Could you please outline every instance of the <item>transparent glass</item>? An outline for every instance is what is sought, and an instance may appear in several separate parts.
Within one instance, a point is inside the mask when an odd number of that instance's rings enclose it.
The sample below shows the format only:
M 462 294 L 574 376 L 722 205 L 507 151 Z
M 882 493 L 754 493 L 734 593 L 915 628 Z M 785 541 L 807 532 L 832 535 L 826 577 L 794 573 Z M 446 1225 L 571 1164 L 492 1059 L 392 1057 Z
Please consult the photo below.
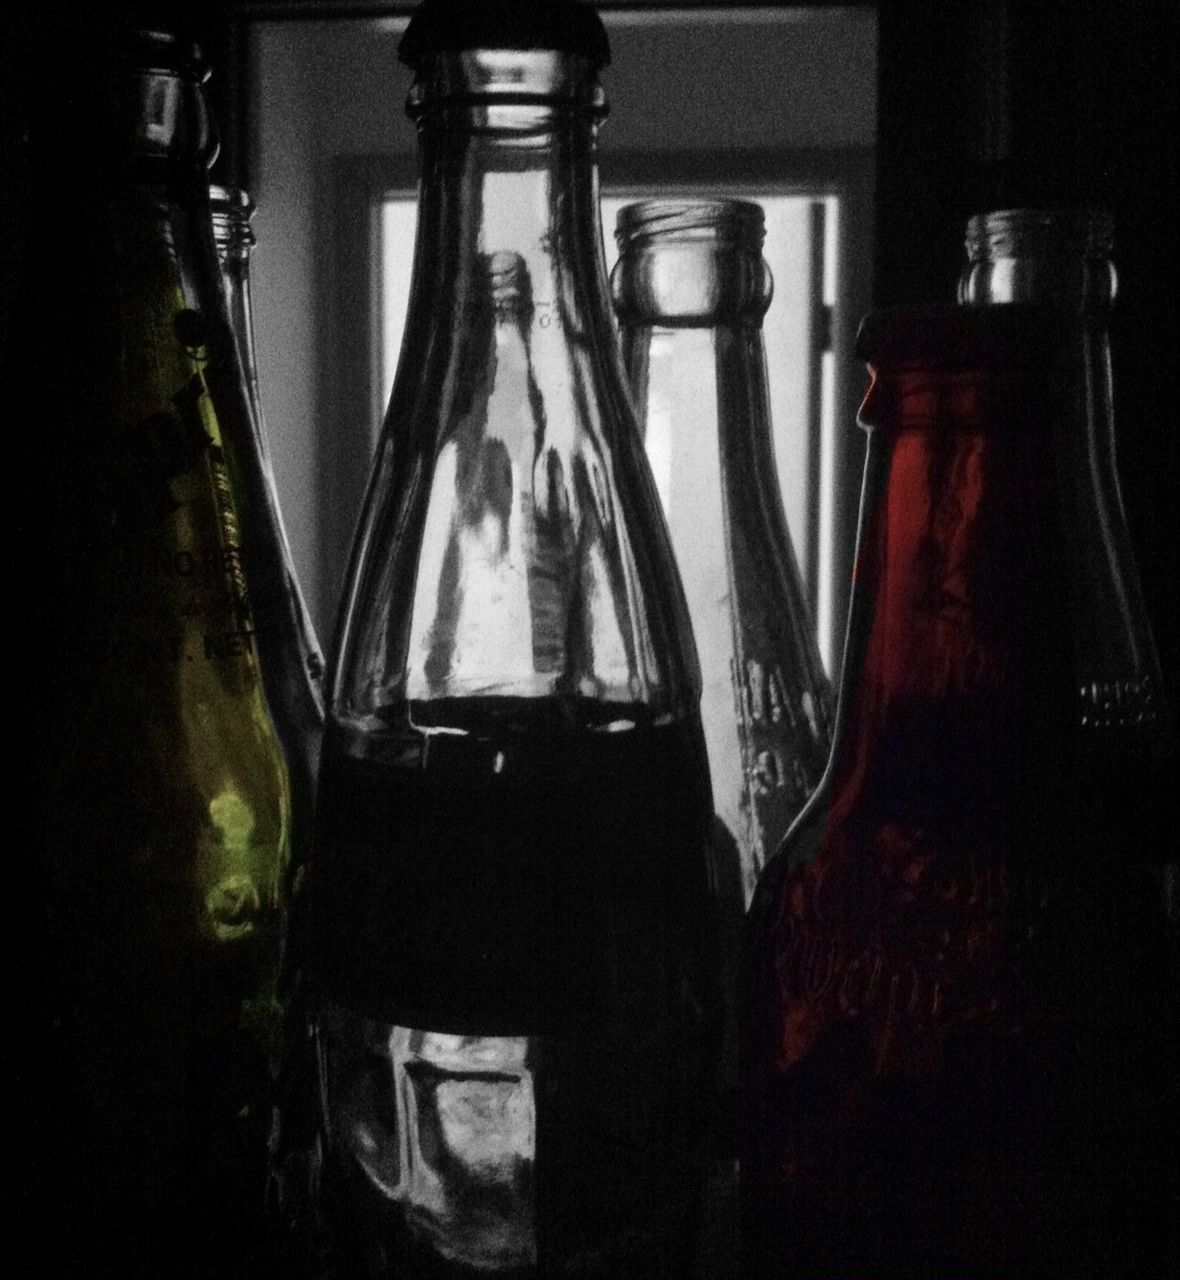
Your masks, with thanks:
M 209 197 L 214 237 L 221 269 L 229 316 L 243 369 L 245 373 L 257 422 L 262 423 L 261 403 L 258 391 L 258 377 L 253 323 L 250 280 L 250 259 L 257 242 L 252 222 L 256 210 L 254 202 L 246 191 L 211 183 Z
M 316 693 L 312 699 L 300 694 L 288 700 L 304 715 L 303 738 L 317 753 L 323 718 L 322 704 L 323 656 L 301 589 L 295 576 L 285 525 L 278 507 L 264 413 L 259 388 L 250 283 L 250 258 L 257 241 L 252 222 L 256 206 L 247 192 L 214 184 L 210 185 L 210 212 L 228 313 L 251 410 L 251 426 L 263 500 L 272 506 L 269 520 L 275 531 L 282 571 L 287 580 L 287 597 L 297 614 L 296 646 L 283 648 L 284 661 L 297 658 L 297 666 L 288 673 L 288 681 L 297 686 L 310 681 Z
M 702 670 L 702 716 L 719 828 L 717 845 L 731 860 L 718 874 L 737 886 L 743 912 L 762 866 L 819 782 L 828 757 L 831 695 L 786 523 L 773 455 L 762 322 L 772 297 L 772 281 L 762 257 L 763 213 L 752 201 L 720 200 L 705 202 L 648 201 L 623 207 L 618 222 L 619 261 L 613 276 L 613 293 L 630 385 L 683 581 Z
M 592 62 L 573 51 L 476 49 L 423 56 L 408 105 L 421 136 L 419 228 L 404 343 L 353 552 L 334 650 L 312 876 L 315 1003 L 325 1252 L 349 1275 L 669 1276 L 683 1274 L 692 1247 L 710 1043 L 717 1036 L 705 856 L 712 808 L 699 716 L 699 677 L 682 590 L 630 405 L 609 309 L 598 210 L 595 134 L 605 108 Z
M 1110 325 L 1118 284 L 1112 258 L 1115 223 L 1108 213 L 1078 209 L 1013 209 L 977 215 L 967 225 L 965 260 L 958 283 L 959 301 L 972 307 L 1031 301 L 1059 307 L 1082 318 L 1069 354 L 1077 397 L 1060 445 L 1064 480 L 1073 509 L 1071 528 L 1076 553 L 1070 558 L 1072 611 L 1088 623 L 1074 637 L 1081 721 L 1095 737 L 1124 739 L 1127 753 L 1157 752 L 1170 734 L 1156 646 L 1147 616 L 1125 519 L 1118 479 L 1111 368 Z
M 1168 810 L 1168 757 L 1153 720 L 1099 730 L 1082 679 L 1092 633 L 1115 628 L 1076 587 L 1096 507 L 1079 500 L 1073 447 L 1089 423 L 1076 357 L 1084 322 L 1058 308 L 1016 304 L 877 313 L 864 323 L 860 347 L 873 375 L 859 418 L 869 433 L 851 611 L 832 759 L 819 789 L 763 873 L 747 920 L 743 1196 L 746 1274 L 811 1277 L 1080 1276 L 1167 1274 L 1175 1267 L 1173 1081 L 1167 1058 L 1177 1030 L 1177 934 L 1160 883 L 1171 840 L 1156 824 Z M 1123 653 L 1141 652 L 1142 635 L 1123 639 Z
M 717 1161 L 711 1172 L 715 1255 L 736 1253 L 736 1220 L 727 1239 L 722 1224 L 735 1204 L 738 1096 L 737 975 L 741 923 L 759 872 L 818 783 L 829 755 L 830 692 L 785 518 L 774 458 L 762 322 L 772 297 L 772 278 L 763 257 L 764 212 L 756 202 L 732 200 L 649 200 L 623 206 L 617 220 L 618 260 L 611 278 L 628 381 L 684 586 L 702 673 L 701 710 L 714 802 L 712 887 L 717 901 L 728 1013 L 719 1068 L 715 1147 Z
M 21 512 L 32 535 L 16 579 L 22 611 L 39 633 L 21 676 L 22 747 L 21 880 L 32 976 L 19 1006 L 28 1019 L 17 1157 L 30 1193 L 22 1224 L 44 1274 L 230 1275 L 266 1263 L 265 1160 L 280 1048 L 280 966 L 287 905 L 310 843 L 312 786 L 323 706 L 244 372 L 232 335 L 212 231 L 208 168 L 215 155 L 199 51 L 169 34 L 120 32 L 109 62 L 90 50 L 53 68 L 50 86 L 70 67 L 70 94 L 49 89 L 32 134 L 36 238 L 4 360 L 5 402 L 30 406 L 36 422 L 23 436 Z

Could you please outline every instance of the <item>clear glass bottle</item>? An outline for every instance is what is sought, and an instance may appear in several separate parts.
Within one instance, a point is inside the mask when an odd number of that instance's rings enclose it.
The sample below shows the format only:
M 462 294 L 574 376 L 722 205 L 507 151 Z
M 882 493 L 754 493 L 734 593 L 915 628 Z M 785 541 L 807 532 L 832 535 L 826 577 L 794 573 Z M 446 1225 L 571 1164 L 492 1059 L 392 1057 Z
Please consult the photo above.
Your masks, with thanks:
M 287 641 L 282 650 L 283 661 L 297 657 L 297 668 L 286 676 L 293 684 L 311 683 L 316 696 L 299 695 L 288 700 L 303 718 L 300 736 L 312 752 L 308 770 L 313 776 L 323 724 L 322 691 L 324 664 L 321 648 L 294 570 L 294 563 L 277 499 L 258 376 L 250 278 L 250 258 L 257 241 L 252 222 L 256 206 L 246 191 L 210 184 L 210 211 L 229 318 L 249 399 L 258 480 L 257 499 L 271 506 L 268 522 L 275 530 L 282 571 L 287 580 L 286 597 L 297 614 L 296 625 L 297 644 L 292 648 Z
M 854 588 L 832 760 L 822 785 L 762 875 L 747 922 L 743 1174 L 745 1273 L 797 1277 L 1085 1276 L 1170 1274 L 1176 1261 L 1174 1156 L 1177 935 L 1159 883 L 1169 852 L 1167 746 L 1152 715 L 1131 726 L 1094 724 L 1089 653 L 1122 653 L 1124 687 L 1151 646 L 1146 619 L 1134 607 L 1108 617 L 1094 608 L 1131 577 L 1125 548 L 1104 530 L 1104 505 L 1091 464 L 1094 386 L 1076 361 L 1087 324 L 1059 307 L 1018 304 L 877 312 L 862 325 L 859 348 L 873 375 L 859 418 L 869 432 Z
M 326 1269 L 354 1276 L 680 1276 L 690 1265 L 718 1001 L 710 958 L 707 846 L 712 809 L 699 714 L 699 679 L 681 587 L 629 400 L 611 318 L 599 219 L 595 133 L 606 108 L 596 73 L 609 56 L 604 29 L 588 5 L 547 1 L 475 7 L 425 0 L 412 17 L 400 54 L 416 73 L 408 107 L 419 128 L 421 176 L 418 234 L 404 345 L 357 535 L 334 649 L 311 881 L 313 1020 L 319 1068 L 322 1213 Z
M 40 1274 L 234 1275 L 266 1269 L 269 1244 L 263 1215 L 266 1153 L 281 1035 L 279 971 L 286 902 L 310 840 L 312 789 L 322 703 L 246 381 L 227 315 L 209 208 L 209 167 L 217 150 L 202 87 L 208 72 L 199 51 L 182 37 L 110 24 L 92 44 L 64 38 L 47 73 L 30 145 L 35 214 L 26 271 L 4 357 L 3 398 L 30 415 L 19 444 L 19 516 L 29 536 L 14 580 L 22 611 L 36 631 L 15 692 L 21 734 L 18 895 L 27 905 L 18 948 L 29 969 L 17 1002 L 22 1057 L 16 1150 L 27 1199 L 18 1224 Z
M 762 866 L 819 782 L 828 758 L 831 698 L 775 477 L 762 320 L 772 298 L 772 280 L 762 256 L 764 217 L 760 205 L 740 200 L 647 201 L 623 207 L 618 218 L 619 259 L 611 281 L 630 384 L 681 573 L 702 670 L 702 712 L 721 846 L 730 850 L 733 863 L 722 874 L 739 874 L 741 910 L 747 905 Z
M 1060 445 L 1075 548 L 1070 564 L 1069 592 L 1075 614 L 1088 620 L 1074 637 L 1079 719 L 1087 741 L 1103 762 L 1103 771 L 1120 768 L 1128 794 L 1142 785 L 1143 771 L 1153 759 L 1171 765 L 1175 745 L 1154 636 L 1147 616 L 1125 517 L 1117 470 L 1110 337 L 1118 281 L 1113 263 L 1114 219 L 1107 212 L 1077 208 L 999 210 L 973 216 L 966 226 L 965 261 L 958 282 L 958 301 L 973 307 L 1025 302 L 1045 304 L 1080 318 L 1066 357 L 1077 401 Z M 1180 856 L 1180 842 L 1173 837 L 1168 881 L 1172 912 L 1176 913 L 1175 859 Z
M 681 574 L 702 671 L 701 709 L 714 801 L 713 875 L 729 1006 L 720 1072 L 714 1166 L 710 1193 L 715 1255 L 735 1252 L 736 1223 L 722 1227 L 735 1196 L 739 1076 L 735 987 L 741 924 L 759 873 L 820 781 L 830 749 L 831 693 L 799 574 L 776 479 L 762 325 L 774 286 L 763 256 L 764 210 L 754 202 L 719 198 L 711 201 L 654 200 L 623 206 L 616 222 L 619 257 L 612 278 L 613 298 L 633 400 Z

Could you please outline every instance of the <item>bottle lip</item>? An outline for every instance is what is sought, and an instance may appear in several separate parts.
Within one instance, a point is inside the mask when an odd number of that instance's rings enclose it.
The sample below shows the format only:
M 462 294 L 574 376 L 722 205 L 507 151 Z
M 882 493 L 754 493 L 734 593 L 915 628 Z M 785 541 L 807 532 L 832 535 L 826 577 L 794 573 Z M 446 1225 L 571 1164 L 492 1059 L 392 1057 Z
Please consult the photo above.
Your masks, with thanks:
M 256 236 L 250 223 L 256 207 L 248 192 L 240 188 L 229 188 L 212 182 L 209 187 L 210 208 L 215 240 L 219 253 L 224 254 L 231 249 L 246 254 L 256 243 Z
M 871 377 L 857 415 L 858 425 L 869 432 L 882 431 L 886 436 L 914 432 L 954 433 L 963 431 L 1020 437 L 1044 433 L 1055 419 L 1063 388 L 1056 375 L 1058 357 L 1078 319 L 1045 304 L 1021 302 L 974 307 L 959 305 L 884 308 L 866 315 L 858 332 L 856 351 L 867 363 Z
M 616 222 L 615 237 L 621 253 L 632 247 L 641 247 L 653 241 L 698 243 L 709 241 L 760 252 L 765 239 L 765 217 L 763 207 L 756 202 L 737 198 L 721 198 L 702 200 L 682 200 L 663 198 L 637 201 L 623 206 L 619 211 Z
M 175 74 L 190 77 L 200 85 L 210 80 L 211 70 L 200 47 L 195 40 L 171 31 L 145 28 L 137 30 L 121 51 L 121 62 L 145 73 Z
M 77 164 L 91 174 L 125 175 L 129 166 L 137 169 L 144 162 L 208 171 L 219 151 L 216 123 L 209 110 L 204 89 L 212 73 L 197 40 L 180 32 L 130 25 L 115 18 L 106 29 L 85 26 L 62 39 L 59 55 L 52 58 L 41 87 L 41 99 L 29 118 L 32 153 L 47 176 L 60 164 L 60 148 L 68 147 Z
M 504 250 L 478 254 L 479 265 L 486 282 L 487 298 L 498 317 L 507 314 L 526 314 L 532 311 L 532 288 L 526 261 L 519 252 Z
M 580 55 L 597 70 L 611 61 L 609 39 L 601 19 L 593 5 L 580 0 L 466 0 L 421 0 L 398 46 L 398 58 L 417 72 L 436 54 L 478 50 L 549 51 Z
M 556 50 L 477 49 L 441 52 L 422 61 L 406 100 L 406 113 L 420 126 L 435 117 L 455 111 L 472 113 L 475 125 L 532 131 L 555 113 L 580 114 L 596 122 L 608 115 L 607 103 L 593 64 L 579 54 Z
M 967 221 L 965 243 L 968 260 L 973 263 L 1013 257 L 1046 256 L 1089 258 L 1106 258 L 1112 253 L 1115 225 L 1114 215 L 1105 210 L 1067 207 L 1004 208 L 975 214 Z

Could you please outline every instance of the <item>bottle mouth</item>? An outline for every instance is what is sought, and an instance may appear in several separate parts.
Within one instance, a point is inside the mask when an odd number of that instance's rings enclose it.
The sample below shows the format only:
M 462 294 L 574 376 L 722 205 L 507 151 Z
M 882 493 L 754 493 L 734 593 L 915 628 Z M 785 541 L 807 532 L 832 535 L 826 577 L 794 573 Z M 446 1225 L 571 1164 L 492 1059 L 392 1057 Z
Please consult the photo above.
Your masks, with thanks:
M 688 201 L 663 199 L 643 200 L 626 205 L 618 213 L 615 236 L 621 254 L 633 247 L 642 248 L 654 242 L 701 244 L 712 242 L 720 246 L 761 253 L 765 235 L 764 211 L 759 204 L 746 200 L 728 198 L 724 199 Z
M 203 85 L 210 77 L 211 71 L 199 46 L 192 39 L 167 31 L 148 29 L 137 30 L 121 51 L 121 57 L 125 65 L 132 66 L 143 72 L 181 75 Z
M 1107 211 L 1070 208 L 1022 208 L 992 211 L 972 216 L 967 223 L 965 243 L 968 260 L 973 263 L 1018 257 L 1048 256 L 1090 259 L 1109 257 L 1113 247 L 1114 217 Z
M 625 323 L 655 324 L 689 328 L 723 324 L 760 325 L 773 297 L 773 278 L 761 254 L 765 233 L 764 211 L 759 204 L 747 200 L 724 198 L 709 200 L 645 200 L 626 205 L 619 212 L 615 233 L 620 253 L 611 277 L 612 295 L 617 315 Z
M 527 263 L 522 255 L 513 251 L 496 251 L 491 253 L 478 255 L 479 268 L 486 286 L 487 298 L 498 317 L 515 314 L 526 315 L 532 312 L 532 288 Z
M 480 49 L 438 52 L 422 62 L 405 104 L 408 116 L 420 125 L 453 111 L 474 113 L 482 122 L 507 128 L 528 127 L 536 118 L 564 114 L 583 116 L 596 123 L 608 114 L 607 100 L 599 83 L 595 63 L 579 54 L 555 50 Z M 522 107 L 519 122 L 512 113 Z
M 215 122 L 208 109 L 204 88 L 212 72 L 196 40 L 170 31 L 129 26 L 130 18 L 112 19 L 108 29 L 84 29 L 63 40 L 61 53 L 48 68 L 40 90 L 42 96 L 29 124 L 39 152 L 54 164 L 57 147 L 67 146 L 78 163 L 116 173 L 144 161 L 208 170 L 216 158 L 219 146 Z
M 398 58 L 416 71 L 432 56 L 440 52 L 482 49 L 549 50 L 581 54 L 597 68 L 610 63 L 610 46 L 607 32 L 593 4 L 583 0 L 481 0 L 477 5 L 468 0 L 421 0 L 399 45 Z
M 256 243 L 256 236 L 250 223 L 256 208 L 247 192 L 238 188 L 229 188 L 216 184 L 210 184 L 209 195 L 215 242 L 219 252 L 223 256 L 232 249 L 244 256 Z

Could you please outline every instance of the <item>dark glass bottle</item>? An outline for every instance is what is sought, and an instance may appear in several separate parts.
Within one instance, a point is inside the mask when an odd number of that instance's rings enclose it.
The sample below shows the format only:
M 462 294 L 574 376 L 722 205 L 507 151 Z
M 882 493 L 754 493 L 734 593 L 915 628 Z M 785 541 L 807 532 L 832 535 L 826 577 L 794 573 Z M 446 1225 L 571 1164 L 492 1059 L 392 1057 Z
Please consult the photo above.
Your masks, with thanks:
M 1071 516 L 1069 528 L 1073 547 L 1068 595 L 1075 615 L 1087 620 L 1074 639 L 1074 672 L 1078 688 L 1078 719 L 1106 774 L 1117 768 L 1122 776 L 1112 791 L 1154 790 L 1174 763 L 1174 722 L 1170 720 L 1153 632 L 1149 625 L 1125 516 L 1117 468 L 1111 354 L 1111 329 L 1118 281 L 1113 262 L 1115 227 L 1110 213 L 1080 208 L 1000 209 L 972 217 L 967 224 L 964 262 L 958 283 L 959 302 L 974 307 L 1028 302 L 1048 305 L 1078 319 L 1065 357 L 1075 398 L 1060 446 Z M 1168 879 L 1171 913 L 1177 915 L 1175 871 L 1180 839 L 1174 835 L 1157 850 Z
M 1164 719 L 1145 715 L 1129 726 L 1094 721 L 1089 656 L 1101 636 L 1131 682 L 1151 647 L 1146 620 L 1134 604 L 1113 617 L 1096 615 L 1093 602 L 1130 578 L 1125 548 L 1110 536 L 1093 462 L 1099 445 L 1078 356 L 1086 325 L 1063 309 L 1014 304 L 878 313 L 864 323 L 859 348 L 873 375 L 859 418 L 870 431 L 854 589 L 832 761 L 822 785 L 762 877 L 748 921 L 743 1197 L 746 1273 L 759 1277 L 1062 1277 L 1169 1274 L 1175 1261 L 1177 942 L 1161 890 L 1161 866 L 1174 855 L 1175 828 L 1159 830 L 1150 808 L 1166 805 Z
M 285 907 L 310 836 L 312 787 L 322 713 L 317 670 L 224 297 L 209 206 L 209 168 L 216 150 L 202 86 L 208 73 L 198 50 L 181 37 L 112 25 L 92 47 L 62 39 L 31 120 L 32 232 L 3 371 L 3 399 L 28 415 L 17 453 L 25 550 L 15 578 L 20 609 L 37 639 L 22 659 L 16 695 L 21 736 L 18 884 L 25 908 L 20 941 L 17 1161 L 23 1186 L 13 1252 L 37 1274 L 216 1277 L 264 1272 L 269 1250 L 264 1218 L 265 1164 L 281 1029 L 279 974 Z
M 670 1277 L 685 1274 L 691 1257 L 717 999 L 708 962 L 707 846 L 712 809 L 699 714 L 699 679 L 680 584 L 629 400 L 610 313 L 597 199 L 596 130 L 605 108 L 596 73 L 609 56 L 602 24 L 587 5 L 547 1 L 477 7 L 427 1 L 416 10 L 400 50 L 416 75 L 408 107 L 419 128 L 422 182 L 407 332 L 356 540 L 335 644 L 310 887 L 312 1020 L 318 1063 L 321 1240 L 309 1249 L 329 1275 Z
M 259 392 L 250 277 L 250 259 L 257 242 L 253 226 L 255 205 L 248 193 L 240 189 L 210 184 L 210 210 L 229 316 L 249 390 L 255 420 L 261 426 L 263 419 Z

